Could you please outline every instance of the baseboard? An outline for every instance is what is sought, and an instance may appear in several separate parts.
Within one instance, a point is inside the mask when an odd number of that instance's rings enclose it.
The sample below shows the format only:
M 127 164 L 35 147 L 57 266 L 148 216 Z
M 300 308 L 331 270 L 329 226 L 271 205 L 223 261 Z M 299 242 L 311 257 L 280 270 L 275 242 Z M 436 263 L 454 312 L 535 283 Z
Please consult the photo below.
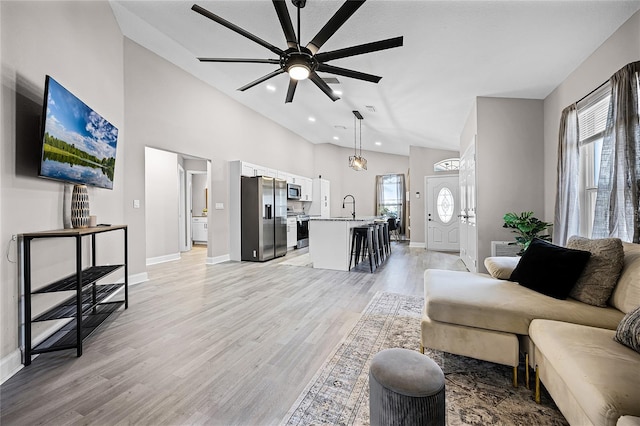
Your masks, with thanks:
M 22 355 L 20 349 L 16 349 L 11 353 L 0 359 L 0 384 L 3 383 L 14 375 L 24 367 L 22 363 Z
M 409 247 L 412 248 L 426 248 L 426 243 L 422 242 L 410 242 Z
M 149 280 L 147 272 L 142 272 L 144 273 L 133 274 L 135 275 L 129 275 L 129 285 L 134 285 L 139 284 L 145 282 Z
M 181 256 L 179 252 L 175 253 L 146 259 L 146 265 L 148 266 L 157 264 L 171 261 L 180 260 Z
M 225 254 L 227 255 L 223 255 L 215 257 L 207 257 L 206 262 L 206 264 L 212 265 L 228 261 L 230 260 L 230 254 Z

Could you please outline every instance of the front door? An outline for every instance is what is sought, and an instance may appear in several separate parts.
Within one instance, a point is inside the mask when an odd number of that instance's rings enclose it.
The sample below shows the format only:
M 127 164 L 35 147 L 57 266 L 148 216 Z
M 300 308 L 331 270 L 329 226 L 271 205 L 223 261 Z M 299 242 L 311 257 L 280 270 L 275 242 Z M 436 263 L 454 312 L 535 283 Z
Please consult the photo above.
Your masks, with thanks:
M 459 174 L 460 182 L 460 203 L 459 215 L 461 220 L 460 225 L 460 256 L 468 270 L 472 272 L 477 272 L 477 236 L 476 213 L 476 182 L 475 159 L 475 136 L 470 145 L 461 158 Z
M 427 249 L 439 251 L 460 251 L 458 209 L 459 211 L 459 179 L 458 175 L 426 177 L 427 196 L 426 201 L 427 222 L 425 227 L 427 235 L 426 234 Z

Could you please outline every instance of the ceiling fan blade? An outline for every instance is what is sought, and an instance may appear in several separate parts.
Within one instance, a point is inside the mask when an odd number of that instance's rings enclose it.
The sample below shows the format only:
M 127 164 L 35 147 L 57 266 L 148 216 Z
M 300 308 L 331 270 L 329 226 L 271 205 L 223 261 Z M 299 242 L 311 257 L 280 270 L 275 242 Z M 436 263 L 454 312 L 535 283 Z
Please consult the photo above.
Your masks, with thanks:
M 286 5 L 285 0 L 272 0 L 281 25 L 289 48 L 297 48 L 297 41 L 296 36 L 291 19 L 289 12 Z
M 308 78 L 315 83 L 327 96 L 331 98 L 331 100 L 335 102 L 337 100 L 341 98 L 336 95 L 333 91 L 316 72 L 312 72 Z
M 286 97 L 285 103 L 288 103 L 292 102 L 294 96 L 298 81 L 292 78 L 290 78 L 290 80 Z
M 280 49 L 264 40 L 254 35 L 230 22 L 221 17 L 218 16 L 196 4 L 194 4 L 191 9 L 196 12 L 214 21 L 247 38 L 257 43 L 270 50 L 279 56 L 285 53 Z
M 279 59 L 256 59 L 234 58 L 196 58 L 202 62 L 213 62 L 236 63 L 259 63 L 278 64 L 280 63 Z
M 244 91 L 261 83 L 267 80 L 280 74 L 286 72 L 282 69 L 277 70 L 247 84 L 247 85 L 243 86 L 236 90 L 243 91 Z
M 319 62 L 325 62 L 337 59 L 369 53 L 392 48 L 403 46 L 403 36 L 397 37 L 388 39 L 364 44 L 317 54 L 315 56 Z
M 366 0 L 347 0 L 318 33 L 306 46 L 314 55 L 322 46 L 355 12 Z
M 333 65 L 319 64 L 318 67 L 318 71 L 323 72 L 328 72 L 332 74 L 336 74 L 341 75 L 346 77 L 357 78 L 358 80 L 362 80 L 369 81 L 373 83 L 379 82 L 382 77 L 376 76 L 378 75 L 368 74 L 358 71 L 349 70 L 345 68 L 335 67 Z

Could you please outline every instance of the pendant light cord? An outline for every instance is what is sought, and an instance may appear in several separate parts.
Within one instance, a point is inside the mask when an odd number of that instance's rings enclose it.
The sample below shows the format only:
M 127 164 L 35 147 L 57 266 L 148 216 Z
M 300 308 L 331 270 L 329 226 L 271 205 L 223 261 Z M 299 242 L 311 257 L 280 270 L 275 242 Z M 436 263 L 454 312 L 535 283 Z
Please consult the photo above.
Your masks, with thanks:
M 362 157 L 362 120 L 360 120 L 360 157 Z
M 356 118 L 354 114 L 354 156 L 357 156 L 357 148 L 356 143 L 357 139 L 356 122 Z

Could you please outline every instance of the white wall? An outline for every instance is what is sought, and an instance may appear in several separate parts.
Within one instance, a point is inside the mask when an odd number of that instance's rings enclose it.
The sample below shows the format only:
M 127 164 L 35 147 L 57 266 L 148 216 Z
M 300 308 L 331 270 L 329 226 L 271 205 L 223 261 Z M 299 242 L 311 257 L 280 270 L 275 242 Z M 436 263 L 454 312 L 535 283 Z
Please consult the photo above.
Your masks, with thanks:
M 607 80 L 617 71 L 628 63 L 640 60 L 640 11 L 635 14 L 608 38 L 597 50 L 563 81 L 544 101 L 544 182 L 545 192 L 544 221 L 553 222 L 554 217 L 557 177 L 557 157 L 559 125 L 562 110 L 571 104 L 579 100 Z
M 512 240 L 515 236 L 503 227 L 503 214 L 510 212 L 533 211 L 540 219 L 543 213 L 544 200 L 543 193 L 543 100 L 478 97 L 461 137 L 461 149 L 464 153 L 476 134 L 477 235 L 478 247 L 478 272 L 486 271 L 483 264 L 485 258 L 490 256 L 491 240 Z
M 434 172 L 434 164 L 444 159 L 460 157 L 460 153 L 456 151 L 433 149 L 414 146 L 410 146 L 410 153 L 409 157 L 410 167 L 410 195 L 409 199 L 410 227 L 410 236 L 411 244 L 420 246 L 425 244 L 425 226 L 426 222 L 425 211 L 425 204 L 426 188 L 424 188 L 424 177 L 437 175 L 439 173 Z M 416 192 L 420 192 L 420 199 L 416 198 Z M 443 174 L 454 174 L 458 171 L 453 172 L 447 172 Z
M 2 62 L 2 117 L 0 154 L 2 195 L 0 241 L 3 247 L 8 246 L 12 234 L 63 228 L 63 210 L 69 201 L 64 195 L 70 191 L 70 186 L 36 177 L 40 146 L 40 118 L 42 110 L 45 75 L 49 74 L 88 105 L 97 111 L 119 129 L 118 147 L 113 191 L 89 188 L 91 214 L 97 215 L 100 222 L 113 223 L 124 223 L 122 203 L 126 162 L 126 132 L 124 128 L 123 55 L 122 36 L 107 2 L 15 2 L 1 1 L 0 6 L 0 30 Z M 0 319 L 1 323 L 0 358 L 2 365 L 2 376 L 19 365 L 18 338 L 18 273 L 16 263 L 10 263 L 4 255 L 1 260 Z M 73 251 L 69 251 L 69 244 L 57 242 L 44 242 L 35 267 L 39 271 L 48 271 L 51 276 L 63 275 L 74 268 Z M 121 242 L 114 249 L 121 252 Z M 16 253 L 16 247 L 12 244 L 11 252 Z
M 178 155 L 174 153 L 146 147 L 145 152 L 145 165 L 146 235 L 146 256 L 147 262 L 157 263 L 158 259 L 168 257 L 179 258 L 180 249 L 179 238 L 179 190 L 178 167 Z

